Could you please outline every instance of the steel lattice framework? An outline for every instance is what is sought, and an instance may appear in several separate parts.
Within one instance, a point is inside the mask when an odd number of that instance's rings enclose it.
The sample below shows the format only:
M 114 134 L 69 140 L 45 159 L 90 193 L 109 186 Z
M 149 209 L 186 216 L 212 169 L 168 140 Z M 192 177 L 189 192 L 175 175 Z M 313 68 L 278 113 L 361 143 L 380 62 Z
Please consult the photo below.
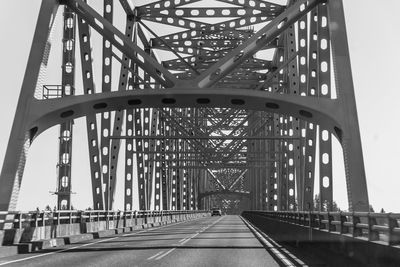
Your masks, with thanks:
M 43 0 L 0 179 L 0 210 L 15 210 L 28 149 L 35 137 L 53 125 L 60 124 L 60 154 L 58 167 L 58 208 L 70 208 L 73 118 L 86 116 L 93 203 L 94 209 L 111 209 L 115 198 L 116 182 L 124 180 L 124 208 L 129 211 L 136 202 L 141 210 L 206 209 L 220 204 L 230 209 L 241 208 L 271 210 L 313 210 L 314 180 L 319 177 L 321 209 L 331 209 L 332 200 L 332 136 L 336 137 L 343 147 L 349 205 L 351 210 L 368 211 L 368 198 L 343 10 L 342 0 L 289 0 L 286 5 L 260 0 L 179 0 L 149 1 L 142 5 L 135 5 L 127 0 L 103 0 L 101 9 L 96 8 L 82 0 Z M 43 77 L 51 46 L 51 32 L 60 4 L 64 7 L 62 84 L 55 86 L 46 85 Z M 101 73 L 96 73 L 91 48 L 94 43 L 90 34 L 95 32 L 101 36 L 102 44 Z M 125 30 L 113 25 L 118 10 L 122 10 L 126 19 Z M 81 71 L 83 81 L 75 84 L 75 74 Z M 124 167 L 124 177 L 117 177 L 117 168 Z M 101 85 L 95 89 L 94 77 L 101 77 Z M 317 161 L 319 173 L 314 173 Z M 112 72 L 119 69 L 119 76 Z

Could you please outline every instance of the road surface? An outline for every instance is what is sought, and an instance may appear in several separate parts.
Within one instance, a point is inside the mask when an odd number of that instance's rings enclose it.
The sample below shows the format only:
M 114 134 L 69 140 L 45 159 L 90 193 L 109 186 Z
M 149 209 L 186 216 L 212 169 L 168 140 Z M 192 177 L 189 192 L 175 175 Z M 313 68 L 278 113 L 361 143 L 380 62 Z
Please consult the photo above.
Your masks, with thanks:
M 76 244 L 35 253 L 19 255 L 0 259 L 0 265 L 19 266 L 142 266 L 243 266 L 247 267 L 254 266 L 279 266 L 273 258 L 248 228 L 239 216 L 207 217 L 192 221 L 174 224 L 132 232 Z

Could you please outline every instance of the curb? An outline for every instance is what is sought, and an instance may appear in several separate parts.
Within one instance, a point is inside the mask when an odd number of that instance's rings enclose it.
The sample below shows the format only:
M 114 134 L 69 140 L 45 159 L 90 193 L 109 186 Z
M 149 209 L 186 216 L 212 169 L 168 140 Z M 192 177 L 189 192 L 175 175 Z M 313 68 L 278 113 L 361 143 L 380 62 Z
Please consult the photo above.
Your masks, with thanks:
M 282 251 L 282 247 L 273 240 L 267 235 L 249 221 L 242 216 L 240 216 L 240 217 L 246 225 L 272 257 L 273 257 L 280 266 L 294 267 L 297 266 L 304 266 L 304 263 L 299 260 L 299 259 L 291 257 L 291 255 L 288 255 L 286 252 Z

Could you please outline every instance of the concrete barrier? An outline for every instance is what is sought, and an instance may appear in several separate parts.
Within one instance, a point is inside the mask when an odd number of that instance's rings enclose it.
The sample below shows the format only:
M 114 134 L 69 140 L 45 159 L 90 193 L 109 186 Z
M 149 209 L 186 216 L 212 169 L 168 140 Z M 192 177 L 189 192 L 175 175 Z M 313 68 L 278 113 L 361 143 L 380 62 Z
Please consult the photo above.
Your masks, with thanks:
M 194 212 L 191 214 L 176 214 L 186 212 L 182 211 L 166 211 L 162 212 L 158 211 L 154 212 L 147 211 L 133 212 L 102 212 L 94 211 L 87 214 L 80 212 L 65 212 L 70 215 L 62 217 L 58 211 L 58 218 L 46 219 L 45 213 L 33 215 L 34 219 L 27 222 L 22 221 L 23 216 L 19 213 L 16 222 L 10 225 L 19 225 L 19 228 L 8 229 L 0 230 L 0 248 L 4 248 L 4 252 L 0 251 L 0 258 L 3 255 L 16 255 L 12 253 L 27 253 L 43 249 L 86 241 L 95 238 L 100 238 L 131 231 L 154 227 L 185 220 L 193 219 L 201 217 L 209 216 L 209 212 Z
M 74 235 L 65 237 L 64 236 L 64 240 L 65 244 L 72 244 L 81 242 L 94 239 L 94 238 L 93 234 L 89 233 L 85 234 Z
M 53 239 L 49 239 L 36 241 L 31 242 L 32 246 L 31 247 L 31 252 L 49 248 L 63 246 L 65 245 L 64 238 L 51 238 Z
M 12 246 L 6 246 L 0 247 L 0 258 L 2 257 L 6 257 L 16 255 L 18 252 L 18 246 L 14 245 Z
M 94 238 L 100 238 L 105 237 L 116 234 L 116 229 L 108 229 L 110 230 L 106 230 L 95 232 L 93 234 Z

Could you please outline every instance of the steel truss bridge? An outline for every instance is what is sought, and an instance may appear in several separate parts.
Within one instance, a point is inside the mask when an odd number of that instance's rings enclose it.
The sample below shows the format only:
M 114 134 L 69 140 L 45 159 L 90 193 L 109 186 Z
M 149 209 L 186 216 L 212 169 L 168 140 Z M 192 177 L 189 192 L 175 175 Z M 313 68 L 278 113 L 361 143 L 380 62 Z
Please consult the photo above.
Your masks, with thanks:
M 0 178 L 0 211 L 15 211 L 29 147 L 36 137 L 54 125 L 60 125 L 57 187 L 58 209 L 71 209 L 72 155 L 81 151 L 72 151 L 74 119 L 85 116 L 89 153 L 92 205 L 95 210 L 113 210 L 117 181 L 124 184 L 124 209 L 129 212 L 136 204 L 139 210 L 206 210 L 217 206 L 235 214 L 243 210 L 288 211 L 314 211 L 314 194 L 319 193 L 319 211 L 331 211 L 333 202 L 332 138 L 336 138 L 342 146 L 346 178 L 346 187 L 350 211 L 368 211 L 369 205 L 342 0 L 288 0 L 287 4 L 260 0 L 209 0 L 121 1 L 42 0 L 35 32 Z M 62 71 L 60 84 L 49 84 L 45 74 L 51 54 L 55 21 L 62 16 Z M 101 48 L 101 57 L 95 57 L 91 47 Z M 314 189 L 315 179 L 319 179 L 319 188 Z
M 286 2 L 257 0 L 209 0 L 121 1 L 42 0 L 35 32 L 0 178 L 0 211 L 15 211 L 28 151 L 35 138 L 52 126 L 59 125 L 59 155 L 57 167 L 57 209 L 71 209 L 72 155 L 81 151 L 72 151 L 74 118 L 85 117 L 89 152 L 92 206 L 96 210 L 113 210 L 117 181 L 124 186 L 124 209 L 127 213 L 136 207 L 140 210 L 206 210 L 221 206 L 225 212 L 237 214 L 244 210 L 285 211 L 331 211 L 333 207 L 332 137 L 342 145 L 349 210 L 360 212 L 369 211 L 368 197 L 342 0 L 290 0 Z M 58 84 L 50 84 L 46 75 L 57 17 L 62 19 L 62 74 Z M 92 47 L 101 50 L 101 55 L 92 54 Z M 317 208 L 314 202 L 315 193 L 319 196 Z M 315 179 L 318 179 L 319 188 L 315 188 Z

